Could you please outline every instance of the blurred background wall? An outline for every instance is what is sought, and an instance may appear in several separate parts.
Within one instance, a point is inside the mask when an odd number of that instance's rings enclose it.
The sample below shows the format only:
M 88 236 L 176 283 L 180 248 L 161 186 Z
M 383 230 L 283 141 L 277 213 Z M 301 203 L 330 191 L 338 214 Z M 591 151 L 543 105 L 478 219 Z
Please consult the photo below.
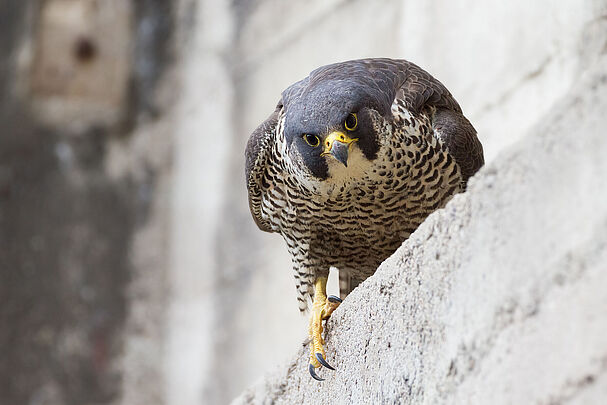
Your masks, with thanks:
M 250 0 L 1 0 L 0 17 L 0 404 L 225 404 L 265 372 L 290 358 L 305 338 L 306 319 L 298 314 L 288 254 L 280 237 L 258 231 L 249 215 L 243 172 L 243 150 L 249 133 L 273 110 L 282 90 L 320 65 L 353 58 L 379 56 L 410 59 L 436 76 L 451 90 L 478 131 L 489 161 L 507 146 L 520 139 L 571 87 L 575 79 L 606 47 L 607 0 L 480 2 L 476 1 Z

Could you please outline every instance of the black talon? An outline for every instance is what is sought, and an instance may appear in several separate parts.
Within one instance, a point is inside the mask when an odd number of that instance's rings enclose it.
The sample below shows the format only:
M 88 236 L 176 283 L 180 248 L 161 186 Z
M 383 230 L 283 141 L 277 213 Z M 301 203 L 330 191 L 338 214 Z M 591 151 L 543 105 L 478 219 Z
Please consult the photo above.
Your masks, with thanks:
M 324 379 L 319 377 L 316 373 L 315 371 L 315 367 L 311 364 L 309 366 L 309 370 L 311 377 L 318 381 L 324 381 Z
M 321 353 L 316 353 L 315 355 L 319 362 L 325 367 L 332 370 L 335 370 L 335 368 L 334 368 L 326 362 L 326 360 L 322 357 Z
M 328 296 L 327 299 L 331 302 L 336 303 L 340 303 L 344 301 L 340 298 L 336 296 L 332 295 Z

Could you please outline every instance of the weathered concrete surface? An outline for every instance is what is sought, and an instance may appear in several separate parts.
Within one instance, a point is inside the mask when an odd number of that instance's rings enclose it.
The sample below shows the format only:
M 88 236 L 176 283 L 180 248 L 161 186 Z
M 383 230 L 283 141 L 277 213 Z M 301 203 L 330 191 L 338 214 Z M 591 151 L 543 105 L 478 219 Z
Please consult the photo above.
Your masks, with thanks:
M 169 2 L 162 0 L 8 0 L 0 8 L 0 125 L 0 354 L 0 403 L 224 404 L 266 371 L 285 362 L 300 344 L 307 320 L 298 314 L 289 255 L 280 236 L 259 232 L 249 214 L 243 175 L 243 150 L 248 135 L 274 106 L 282 89 L 320 65 L 350 58 L 380 56 L 407 58 L 426 68 L 450 88 L 478 130 L 488 156 L 497 156 L 502 147 L 515 141 L 573 85 L 581 68 L 591 65 L 604 46 L 607 5 L 606 0 L 524 1 L 496 2 L 384 0 L 380 5 L 363 0 L 314 0 L 303 2 L 276 0 L 184 0 Z
M 558 2 L 514 0 L 507 2 L 477 2 L 473 0 L 462 0 L 450 2 L 431 0 L 423 2 L 404 0 L 399 26 L 400 50 L 402 55 L 423 66 L 443 81 L 454 95 L 481 136 L 488 163 L 505 147 L 512 144 L 525 135 L 541 115 L 545 115 L 556 101 L 563 97 L 576 82 L 578 71 L 590 65 L 603 45 L 605 17 L 607 13 L 607 2 L 603 0 L 566 0 Z M 507 125 L 496 125 L 497 121 Z
M 607 62 L 605 58 L 579 81 L 572 91 L 527 136 L 485 168 L 471 182 L 467 193 L 456 196 L 445 208 L 430 216 L 401 248 L 343 302 L 328 323 L 327 345 L 328 361 L 337 367 L 337 371 L 321 370 L 326 382 L 315 383 L 307 373 L 307 348 L 302 348 L 291 363 L 269 376 L 237 398 L 234 404 L 307 403 L 460 403 L 464 404 L 557 403 L 603 403 L 607 392 L 607 228 L 607 139 L 604 132 L 607 125 Z
M 216 230 L 200 229 L 191 233 L 197 242 L 204 232 L 215 232 L 218 260 L 211 272 L 216 275 L 215 286 L 210 292 L 221 312 L 213 329 L 208 329 L 213 336 L 212 380 L 208 384 L 215 393 L 216 403 L 225 403 L 261 375 L 287 360 L 299 341 L 307 322 L 296 310 L 290 259 L 283 240 L 277 235 L 260 232 L 250 218 L 243 175 L 243 152 L 248 135 L 273 109 L 282 90 L 320 65 L 354 58 L 379 56 L 409 59 L 435 75 L 449 88 L 477 129 L 489 163 L 505 148 L 529 133 L 529 128 L 576 84 L 580 70 L 593 64 L 605 44 L 607 0 L 538 1 L 531 4 L 524 0 L 505 2 L 384 0 L 377 4 L 363 0 L 314 0 L 301 3 L 278 0 L 234 1 L 234 43 L 223 52 L 231 56 L 235 93 L 231 126 L 234 132 L 228 158 L 231 169 L 223 198 L 222 221 Z M 206 67 L 201 59 L 200 71 Z

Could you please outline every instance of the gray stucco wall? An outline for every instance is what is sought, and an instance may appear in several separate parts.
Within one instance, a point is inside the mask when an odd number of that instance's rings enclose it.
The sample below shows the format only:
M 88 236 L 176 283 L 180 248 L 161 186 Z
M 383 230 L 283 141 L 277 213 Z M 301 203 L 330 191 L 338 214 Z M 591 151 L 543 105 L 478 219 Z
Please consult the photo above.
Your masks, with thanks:
M 374 275 L 361 284 L 334 313 L 327 324 L 327 359 L 337 370 L 322 369 L 323 383 L 313 381 L 307 373 L 308 348 L 301 348 L 294 359 L 237 398 L 233 404 L 357 403 L 416 404 L 602 404 L 607 396 L 607 289 L 607 172 L 605 128 L 607 124 L 607 54 L 601 63 L 581 76 L 574 90 L 558 103 L 532 133 L 501 154 L 476 175 L 466 193 L 456 196 L 446 207 L 432 214 L 392 257 L 385 261 Z
M 534 131 L 538 122 L 545 119 L 554 105 L 576 86 L 580 74 L 593 64 L 605 45 L 605 29 L 606 1 L 526 2 L 442 2 L 386 1 L 370 3 L 366 1 L 318 1 L 299 6 L 278 1 L 261 1 L 238 21 L 236 87 L 239 122 L 233 160 L 237 162 L 248 135 L 273 108 L 281 91 L 319 65 L 358 57 L 381 56 L 402 57 L 415 62 L 439 78 L 452 92 L 478 131 L 489 163 L 503 150 Z M 218 391 L 231 393 L 239 380 L 253 381 L 262 369 L 272 370 L 281 362 L 287 361 L 304 339 L 307 319 L 299 316 L 294 308 L 290 309 L 287 304 L 294 301 L 289 261 L 283 241 L 277 236 L 259 233 L 250 221 L 246 228 L 238 227 L 240 235 L 247 231 L 256 242 L 250 251 L 249 237 L 240 239 L 229 233 L 220 245 L 233 247 L 244 255 L 257 272 L 233 278 L 244 281 L 245 295 L 239 302 L 237 312 L 221 354 L 222 365 L 229 365 L 228 375 L 241 376 L 224 380 L 216 375 Z M 228 200 L 234 202 L 245 200 L 244 186 L 235 184 Z M 242 285 L 234 281 L 234 291 L 242 296 Z M 247 207 L 239 206 L 244 212 L 238 221 L 246 221 Z M 229 360 L 226 353 L 235 353 Z
M 116 403 L 125 391 L 123 383 L 131 374 L 128 366 L 123 366 L 127 341 L 159 333 L 163 312 L 153 311 L 151 324 L 134 326 L 133 305 L 162 302 L 165 295 L 162 273 L 166 270 L 166 209 L 162 210 L 170 153 L 170 138 L 153 129 L 167 108 L 160 96 L 160 79 L 168 64 L 173 20 L 173 8 L 160 1 L 123 2 L 119 0 L 75 2 L 67 0 L 31 1 L 2 1 L 0 12 L 0 243 L 0 404 L 55 404 Z M 138 275 L 145 270 L 145 279 L 154 281 L 154 286 L 144 286 Z
M 224 404 L 269 371 L 278 370 L 297 353 L 306 334 L 307 319 L 298 314 L 288 254 L 280 237 L 258 231 L 249 216 L 243 174 L 243 151 L 248 134 L 271 112 L 282 90 L 320 65 L 353 58 L 379 56 L 410 59 L 435 75 L 450 89 L 478 130 L 490 165 L 509 145 L 520 145 L 553 118 L 552 108 L 580 85 L 580 75 L 597 64 L 605 49 L 606 0 L 478 2 L 324 0 L 300 1 L 264 0 L 245 1 L 185 0 L 170 2 L 151 0 L 32 0 L 3 2 L 0 8 L 0 105 L 0 349 L 0 403 Z M 332 320 L 336 332 L 349 315 L 345 307 Z M 554 171 L 565 171 L 564 161 L 554 161 Z

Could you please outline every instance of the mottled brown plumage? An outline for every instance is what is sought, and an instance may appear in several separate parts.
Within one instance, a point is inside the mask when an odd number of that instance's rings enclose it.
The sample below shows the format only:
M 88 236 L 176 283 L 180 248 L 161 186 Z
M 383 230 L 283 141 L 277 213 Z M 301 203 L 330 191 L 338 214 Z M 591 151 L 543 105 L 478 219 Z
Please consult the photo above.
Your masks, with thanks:
M 430 213 L 443 206 L 456 193 L 464 190 L 466 182 L 483 164 L 482 147 L 471 124 L 463 115 L 459 105 L 444 86 L 421 68 L 405 60 L 366 59 L 323 66 L 284 91 L 275 111 L 251 134 L 246 151 L 246 175 L 251 213 L 260 229 L 282 234 L 292 257 L 300 310 L 306 309 L 309 298 L 314 297 L 313 316 L 319 324 L 333 309 L 320 309 L 327 298 L 314 289 L 325 288 L 323 282 L 331 266 L 339 269 L 343 296 L 371 274 L 383 260 L 393 253 Z M 310 327 L 313 341 L 310 371 L 315 378 L 314 368 L 324 364 L 324 352 L 318 342 L 318 324 Z

